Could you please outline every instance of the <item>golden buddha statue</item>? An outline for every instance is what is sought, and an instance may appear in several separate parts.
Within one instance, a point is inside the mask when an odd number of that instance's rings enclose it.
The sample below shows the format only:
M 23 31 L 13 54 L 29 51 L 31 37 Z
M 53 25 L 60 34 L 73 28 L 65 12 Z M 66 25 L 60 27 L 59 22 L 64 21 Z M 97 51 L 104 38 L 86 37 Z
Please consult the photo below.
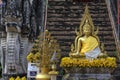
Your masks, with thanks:
M 94 27 L 90 14 L 89 16 L 88 7 L 86 6 L 85 12 L 81 22 L 80 29 L 79 33 L 78 31 L 76 31 L 77 37 L 75 39 L 75 44 L 73 45 L 72 43 L 71 48 L 70 56 L 74 56 L 78 57 L 76 56 L 80 56 L 82 55 L 87 57 L 85 58 L 96 58 L 100 55 L 101 55 L 100 45 L 99 38 L 97 36 L 98 30 L 94 31 Z

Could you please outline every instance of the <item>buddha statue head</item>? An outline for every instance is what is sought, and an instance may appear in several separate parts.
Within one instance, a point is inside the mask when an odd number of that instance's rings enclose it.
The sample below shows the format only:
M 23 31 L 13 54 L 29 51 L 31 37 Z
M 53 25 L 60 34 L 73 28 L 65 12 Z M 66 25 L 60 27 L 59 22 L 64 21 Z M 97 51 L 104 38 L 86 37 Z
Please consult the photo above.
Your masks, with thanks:
M 86 19 L 85 25 L 84 23 L 82 30 L 84 31 L 82 31 L 84 35 L 88 37 L 89 36 L 91 35 L 92 30 L 90 25 Z

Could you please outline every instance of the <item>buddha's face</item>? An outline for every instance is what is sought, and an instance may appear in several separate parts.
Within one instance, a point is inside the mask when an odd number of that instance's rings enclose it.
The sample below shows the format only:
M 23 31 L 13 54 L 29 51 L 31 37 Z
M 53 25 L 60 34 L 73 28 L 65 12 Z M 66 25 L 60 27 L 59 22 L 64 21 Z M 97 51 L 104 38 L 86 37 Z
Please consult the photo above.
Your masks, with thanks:
M 90 36 L 91 32 L 91 30 L 89 26 L 88 25 L 83 28 L 83 32 L 85 36 Z

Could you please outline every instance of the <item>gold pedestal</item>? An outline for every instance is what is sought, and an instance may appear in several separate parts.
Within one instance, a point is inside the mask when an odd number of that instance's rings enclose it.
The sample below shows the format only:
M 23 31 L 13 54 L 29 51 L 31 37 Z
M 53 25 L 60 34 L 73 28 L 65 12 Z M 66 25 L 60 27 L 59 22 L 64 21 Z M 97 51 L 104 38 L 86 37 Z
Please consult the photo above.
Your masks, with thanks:
M 41 68 L 41 73 L 37 74 L 36 76 L 36 80 L 50 80 L 50 75 L 48 74 L 49 70 L 48 68 Z

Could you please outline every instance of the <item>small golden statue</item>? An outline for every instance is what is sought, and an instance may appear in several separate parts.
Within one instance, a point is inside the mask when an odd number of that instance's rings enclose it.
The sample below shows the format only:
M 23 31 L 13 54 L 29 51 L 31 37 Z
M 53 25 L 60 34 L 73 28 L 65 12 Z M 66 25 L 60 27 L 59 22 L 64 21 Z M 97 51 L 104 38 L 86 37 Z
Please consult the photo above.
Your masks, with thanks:
M 36 64 L 40 69 L 40 73 L 36 75 L 36 80 L 50 80 L 50 75 L 48 75 L 48 74 L 50 70 L 52 65 L 54 65 L 58 63 L 61 55 L 60 54 L 60 50 L 59 45 L 56 39 L 54 39 L 54 36 L 53 38 L 48 30 L 46 30 L 39 36 L 38 37 L 36 41 L 35 39 L 35 43 L 33 47 L 31 52 L 30 53 L 27 57 L 27 60 L 30 62 L 36 63 Z M 54 70 L 53 70 L 54 72 L 56 71 Z M 57 73 L 56 74 L 57 76 Z
M 80 31 L 78 32 L 76 29 L 76 33 L 77 37 L 75 39 L 75 44 L 73 44 L 71 45 L 71 49 L 70 56 L 73 57 L 86 56 L 86 58 L 92 58 L 92 59 L 96 58 L 100 55 L 102 54 L 103 50 L 101 50 L 99 39 L 97 35 L 98 31 L 98 28 L 95 32 L 94 30 L 94 26 L 90 15 L 88 10 L 88 6 L 86 6 L 84 15 L 82 19 L 80 27 Z

